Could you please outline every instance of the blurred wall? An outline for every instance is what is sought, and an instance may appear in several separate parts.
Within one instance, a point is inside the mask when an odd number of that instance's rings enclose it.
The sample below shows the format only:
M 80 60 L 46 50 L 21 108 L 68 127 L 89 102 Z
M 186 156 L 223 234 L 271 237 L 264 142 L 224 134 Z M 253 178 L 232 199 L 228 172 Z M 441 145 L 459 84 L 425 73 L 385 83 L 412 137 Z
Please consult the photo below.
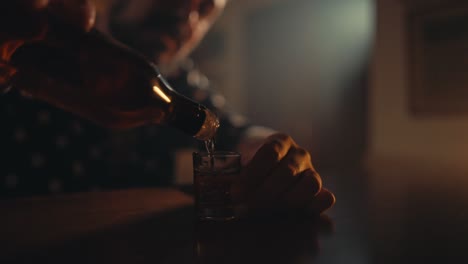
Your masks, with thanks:
M 338 163 L 358 161 L 364 146 L 364 100 L 366 85 L 363 81 L 367 72 L 367 60 L 371 31 L 371 14 L 369 1 L 363 0 L 340 1 L 336 0 L 297 0 L 295 1 L 284 1 L 268 8 L 256 10 L 248 17 L 247 62 L 246 68 L 247 84 L 251 97 L 248 106 L 250 117 L 257 122 L 269 125 L 290 134 L 303 146 L 310 149 L 318 166 L 328 164 L 333 167 Z
M 430 167 L 436 166 L 450 168 L 468 169 L 468 116 L 430 117 L 416 117 L 410 114 L 408 100 L 408 67 L 405 54 L 406 45 L 405 32 L 405 9 L 401 1 L 389 0 L 377 0 L 377 30 L 375 51 L 372 64 L 371 88 L 369 99 L 370 141 L 369 156 L 371 161 L 397 161 L 416 164 L 421 167 L 425 166 Z
M 245 115 L 256 124 L 267 126 L 292 135 L 298 143 L 312 152 L 315 162 L 319 166 L 334 166 L 338 163 L 360 161 L 365 148 L 368 64 L 373 35 L 373 4 L 371 0 L 260 0 L 255 1 L 231 1 L 225 13 L 198 51 L 201 55 L 197 60 L 211 79 L 226 96 L 227 101 L 231 108 Z

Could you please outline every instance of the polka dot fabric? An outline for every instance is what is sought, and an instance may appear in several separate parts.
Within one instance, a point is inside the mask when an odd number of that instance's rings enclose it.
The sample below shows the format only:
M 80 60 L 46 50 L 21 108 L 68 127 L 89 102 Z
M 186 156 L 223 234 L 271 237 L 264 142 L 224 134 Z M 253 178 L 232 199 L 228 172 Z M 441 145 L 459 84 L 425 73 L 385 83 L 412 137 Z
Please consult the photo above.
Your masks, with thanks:
M 178 149 L 194 148 L 205 149 L 203 144 L 175 129 L 168 127 L 150 125 L 123 131 L 113 131 L 105 129 L 69 113 L 44 103 L 29 99 L 13 91 L 5 95 L 0 95 L 0 177 L 0 197 L 43 195 L 54 193 L 91 191 L 107 189 L 161 186 L 167 186 L 173 184 L 174 154 Z M 216 141 L 218 150 L 233 150 L 247 126 L 245 122 L 231 122 L 236 119 L 223 111 L 224 99 L 219 95 L 209 91 L 206 77 L 201 78 L 196 70 L 197 80 L 205 81 L 193 83 L 194 75 L 191 68 L 182 68 L 179 77 L 168 81 L 180 92 L 193 98 L 215 111 L 220 118 L 221 126 Z
M 72 191 L 85 191 L 89 185 L 99 182 L 100 176 L 107 173 L 106 165 L 103 161 L 103 155 L 100 156 L 101 160 L 96 159 L 96 155 L 92 156 L 88 153 L 104 152 L 107 148 L 106 131 L 92 124 L 73 115 L 43 103 L 23 97 L 18 93 L 13 92 L 0 96 L 0 119 L 2 123 L 0 131 L 0 179 L 3 179 L 0 189 L 3 196 L 31 195 L 54 193 Z M 86 166 L 90 171 L 85 172 Z

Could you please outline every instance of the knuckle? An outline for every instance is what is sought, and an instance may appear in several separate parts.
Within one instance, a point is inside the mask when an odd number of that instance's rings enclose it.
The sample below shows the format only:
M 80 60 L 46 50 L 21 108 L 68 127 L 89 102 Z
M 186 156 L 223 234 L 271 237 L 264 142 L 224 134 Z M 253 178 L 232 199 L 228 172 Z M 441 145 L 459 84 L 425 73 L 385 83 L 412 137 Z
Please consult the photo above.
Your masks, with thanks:
M 272 141 L 265 144 L 263 150 L 272 155 L 276 161 L 279 161 L 281 158 L 281 153 L 284 151 L 282 151 L 284 148 L 283 144 L 281 142 L 274 140 L 276 141 Z
M 301 171 L 305 170 L 312 167 L 310 156 L 309 152 L 306 150 L 302 148 L 294 148 L 293 150 L 292 148 L 288 154 L 290 162 L 294 162 L 296 164 L 298 168 L 302 168 Z
M 315 189 L 313 190 L 315 195 L 319 193 L 322 188 L 322 180 L 319 174 L 315 172 L 314 173 L 314 178 L 313 176 L 315 183 Z
M 272 140 L 280 141 L 284 143 L 282 144 L 287 144 L 293 142 L 293 141 L 292 137 L 287 134 L 283 133 L 276 133 L 269 137 Z
M 303 148 L 297 148 L 297 151 L 298 155 L 303 156 L 308 156 L 309 154 L 309 152 Z
M 305 182 L 309 182 L 310 188 L 310 190 L 313 194 L 315 196 L 319 193 L 322 188 L 322 181 L 320 176 L 317 172 L 309 170 L 305 173 L 305 177 L 309 177 L 308 178 Z
M 286 164 L 285 169 L 287 174 L 290 175 L 294 176 L 297 175 L 300 169 L 300 164 L 296 163 L 298 162 L 291 161 Z
M 297 148 L 295 148 L 295 155 L 301 158 L 310 160 L 310 154 L 306 149 L 299 147 Z
M 288 141 L 292 138 L 290 136 L 284 133 L 278 133 L 277 136 L 277 138 L 283 141 Z
M 336 202 L 336 197 L 333 193 L 329 192 L 328 195 L 328 201 L 329 207 L 332 207 Z

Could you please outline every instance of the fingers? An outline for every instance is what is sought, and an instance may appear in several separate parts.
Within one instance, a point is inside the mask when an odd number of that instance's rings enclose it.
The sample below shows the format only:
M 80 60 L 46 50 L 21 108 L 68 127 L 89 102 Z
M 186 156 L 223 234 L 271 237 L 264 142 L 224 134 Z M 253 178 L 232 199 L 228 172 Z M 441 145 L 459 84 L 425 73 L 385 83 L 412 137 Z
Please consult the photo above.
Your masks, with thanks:
M 298 176 L 306 170 L 311 170 L 312 168 L 310 154 L 304 149 L 292 146 L 287 154 L 279 163 L 256 191 L 250 201 L 252 207 L 264 207 L 268 205 L 274 205 L 278 199 L 278 197 L 282 197 L 286 191 L 296 186 L 298 181 L 303 180 Z M 312 181 L 306 186 L 316 185 L 312 188 L 316 193 L 319 189 L 321 184 L 313 175 L 311 177 L 307 177 L 307 179 Z M 309 190 L 309 195 L 314 195 Z
M 312 214 L 320 214 L 329 209 L 335 204 L 336 200 L 336 199 L 333 193 L 332 193 L 328 190 L 324 188 L 315 196 L 315 198 L 310 203 L 307 207 L 307 211 Z
M 267 174 L 279 161 L 285 157 L 291 147 L 292 146 L 296 146 L 296 144 L 290 136 L 283 134 L 279 133 L 271 136 L 267 138 L 266 142 L 257 152 L 253 158 L 249 166 L 251 170 L 261 174 Z
M 313 202 L 316 198 L 315 196 L 319 193 L 322 187 L 322 181 L 319 175 L 315 171 L 311 169 L 306 169 L 300 176 L 300 180 L 296 183 L 294 187 L 289 190 L 284 196 L 281 207 L 282 206 L 286 208 L 303 209 Z
M 277 166 L 281 159 L 285 157 L 291 147 L 292 146 L 296 146 L 296 144 L 290 136 L 281 133 L 277 133 L 267 138 L 263 146 L 261 146 L 252 159 L 243 170 L 242 174 L 239 180 L 233 184 L 232 189 L 233 200 L 239 202 L 246 199 L 249 193 L 253 192 L 269 175 L 273 168 Z
M 250 162 L 244 169 L 239 181 L 233 184 L 232 193 L 233 200 L 249 215 L 262 214 L 270 212 L 306 212 L 314 214 L 319 214 L 330 208 L 335 202 L 335 196 L 329 191 L 322 188 L 322 181 L 320 176 L 313 167 L 309 152 L 304 149 L 299 147 L 290 137 L 284 134 L 274 134 L 268 138 L 266 142 L 257 152 Z
M 296 144 L 290 136 L 283 134 L 279 133 L 271 136 L 267 138 L 266 143 L 260 148 L 247 166 L 246 171 L 253 175 L 260 175 L 256 178 L 261 182 L 278 163 L 285 157 L 289 150 L 292 146 L 296 146 Z

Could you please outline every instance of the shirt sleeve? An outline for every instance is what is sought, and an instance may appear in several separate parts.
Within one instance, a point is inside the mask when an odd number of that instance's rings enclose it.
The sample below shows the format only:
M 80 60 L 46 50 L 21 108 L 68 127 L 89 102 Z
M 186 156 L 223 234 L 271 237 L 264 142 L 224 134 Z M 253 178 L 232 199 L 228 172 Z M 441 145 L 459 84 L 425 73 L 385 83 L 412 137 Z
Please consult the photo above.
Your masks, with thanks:
M 191 63 L 189 62 L 184 64 L 175 76 L 167 79 L 168 81 L 173 88 L 180 93 L 205 106 L 213 111 L 217 115 L 220 120 L 220 126 L 216 138 L 215 138 L 217 150 L 235 150 L 237 146 L 242 139 L 248 129 L 252 126 L 248 120 L 243 116 L 232 111 L 229 111 L 227 105 L 226 100 L 222 94 L 218 92 L 205 75 L 204 75 Z

